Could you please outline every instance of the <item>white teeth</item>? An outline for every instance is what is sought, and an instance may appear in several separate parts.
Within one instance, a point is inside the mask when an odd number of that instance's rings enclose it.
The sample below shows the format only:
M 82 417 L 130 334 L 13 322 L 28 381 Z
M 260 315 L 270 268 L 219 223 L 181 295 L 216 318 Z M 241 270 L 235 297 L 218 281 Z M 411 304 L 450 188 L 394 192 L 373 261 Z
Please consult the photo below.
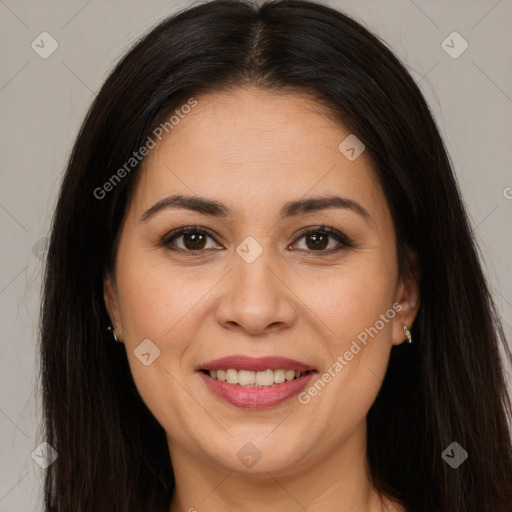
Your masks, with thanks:
M 286 378 L 285 377 L 285 370 L 281 369 L 277 369 L 279 370 L 274 370 L 274 382 L 277 383 L 281 383 L 285 382 Z
M 238 382 L 238 371 L 235 369 L 230 369 L 226 370 L 226 382 L 233 384 L 237 384 Z
M 243 370 L 239 370 L 238 373 L 238 381 L 237 383 L 243 386 L 245 386 L 252 385 L 256 383 L 256 372 L 252 371 Z
M 286 380 L 289 381 L 293 380 L 295 377 L 295 371 L 293 370 L 286 370 L 285 375 Z
M 258 386 L 265 387 L 274 384 L 274 371 L 269 369 L 270 370 L 258 371 L 256 374 L 256 383 Z
M 244 387 L 267 387 L 275 384 L 279 384 L 299 378 L 306 374 L 306 372 L 300 372 L 292 370 L 278 369 L 274 370 L 254 371 L 231 369 L 220 369 L 209 371 L 209 375 L 215 379 L 232 384 L 237 384 Z

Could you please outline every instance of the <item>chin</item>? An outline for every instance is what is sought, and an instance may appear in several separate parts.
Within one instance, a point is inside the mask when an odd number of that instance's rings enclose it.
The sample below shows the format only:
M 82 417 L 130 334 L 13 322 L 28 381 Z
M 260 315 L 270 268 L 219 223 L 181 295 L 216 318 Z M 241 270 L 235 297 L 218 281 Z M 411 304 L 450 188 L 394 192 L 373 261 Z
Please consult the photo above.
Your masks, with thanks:
M 265 436 L 269 433 L 255 434 L 254 430 L 250 431 L 245 430 L 245 432 L 229 438 L 218 449 L 223 453 L 210 453 L 211 445 L 207 448 L 212 460 L 231 471 L 246 473 L 286 472 L 291 468 L 296 468 L 302 459 L 309 453 L 305 448 L 305 443 L 298 440 L 293 441 L 290 436 L 277 436 L 273 439 Z

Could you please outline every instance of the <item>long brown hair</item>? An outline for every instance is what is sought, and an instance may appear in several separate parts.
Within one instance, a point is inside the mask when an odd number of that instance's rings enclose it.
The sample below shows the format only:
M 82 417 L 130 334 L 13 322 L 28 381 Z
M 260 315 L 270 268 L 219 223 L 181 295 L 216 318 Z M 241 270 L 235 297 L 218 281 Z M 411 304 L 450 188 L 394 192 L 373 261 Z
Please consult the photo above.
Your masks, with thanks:
M 249 85 L 312 94 L 362 141 L 371 156 L 391 210 L 401 256 L 407 246 L 416 250 L 421 270 L 421 306 L 412 331 L 414 345 L 394 347 L 383 386 L 368 415 L 368 461 L 373 484 L 383 493 L 403 503 L 410 512 L 512 511 L 512 451 L 508 422 L 511 410 L 500 351 L 509 362 L 512 358 L 479 261 L 474 239 L 447 153 L 426 102 L 414 81 L 391 51 L 366 29 L 342 13 L 317 3 L 295 0 L 272 1 L 259 6 L 249 1 L 220 0 L 194 6 L 163 21 L 138 42 L 115 67 L 96 97 L 79 132 L 62 184 L 52 227 L 45 278 L 41 326 L 41 362 L 45 439 L 60 455 L 47 470 L 45 481 L 45 512 L 142 512 L 167 512 L 174 488 L 174 478 L 164 431 L 143 402 L 132 379 L 123 344 L 115 344 L 106 328 L 109 322 L 103 299 L 103 275 L 115 265 L 116 241 L 140 165 L 135 166 L 103 199 L 95 194 L 144 142 L 161 121 L 195 93 Z M 469 458 L 455 470 L 440 455 L 454 441 L 468 452 Z

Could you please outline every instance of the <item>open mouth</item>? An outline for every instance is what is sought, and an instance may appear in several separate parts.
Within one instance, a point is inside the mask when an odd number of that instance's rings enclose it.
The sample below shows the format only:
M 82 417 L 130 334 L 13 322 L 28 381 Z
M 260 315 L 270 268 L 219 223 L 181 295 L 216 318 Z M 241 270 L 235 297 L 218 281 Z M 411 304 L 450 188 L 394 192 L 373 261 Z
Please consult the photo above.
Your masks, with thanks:
M 287 357 L 271 355 L 257 357 L 241 354 L 236 354 L 201 363 L 195 369 L 211 392 L 220 398 L 237 407 L 259 409 L 275 406 L 290 399 L 304 389 L 318 371 L 310 364 Z
M 213 379 L 246 388 L 265 388 L 291 381 L 298 380 L 313 371 L 298 371 L 290 369 L 271 369 L 256 371 L 237 369 L 229 368 L 231 369 L 222 369 L 210 370 L 202 369 L 201 371 Z

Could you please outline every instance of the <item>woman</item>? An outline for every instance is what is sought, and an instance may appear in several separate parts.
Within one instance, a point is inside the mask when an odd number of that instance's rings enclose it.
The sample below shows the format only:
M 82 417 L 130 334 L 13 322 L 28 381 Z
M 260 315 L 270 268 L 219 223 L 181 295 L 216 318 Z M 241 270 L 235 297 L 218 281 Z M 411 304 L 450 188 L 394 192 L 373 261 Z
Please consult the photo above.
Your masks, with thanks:
M 295 0 L 262 4 L 219 0 L 190 8 L 162 22 L 131 49 L 110 75 L 92 105 L 75 144 L 59 195 L 48 255 L 42 321 L 42 367 L 46 440 L 60 454 L 45 476 L 45 511 L 307 510 L 312 511 L 498 512 L 512 509 L 512 455 L 509 429 L 510 407 L 500 350 L 510 359 L 510 353 L 478 259 L 473 237 L 445 148 L 421 92 L 397 58 L 371 33 L 343 14 L 319 4 Z

